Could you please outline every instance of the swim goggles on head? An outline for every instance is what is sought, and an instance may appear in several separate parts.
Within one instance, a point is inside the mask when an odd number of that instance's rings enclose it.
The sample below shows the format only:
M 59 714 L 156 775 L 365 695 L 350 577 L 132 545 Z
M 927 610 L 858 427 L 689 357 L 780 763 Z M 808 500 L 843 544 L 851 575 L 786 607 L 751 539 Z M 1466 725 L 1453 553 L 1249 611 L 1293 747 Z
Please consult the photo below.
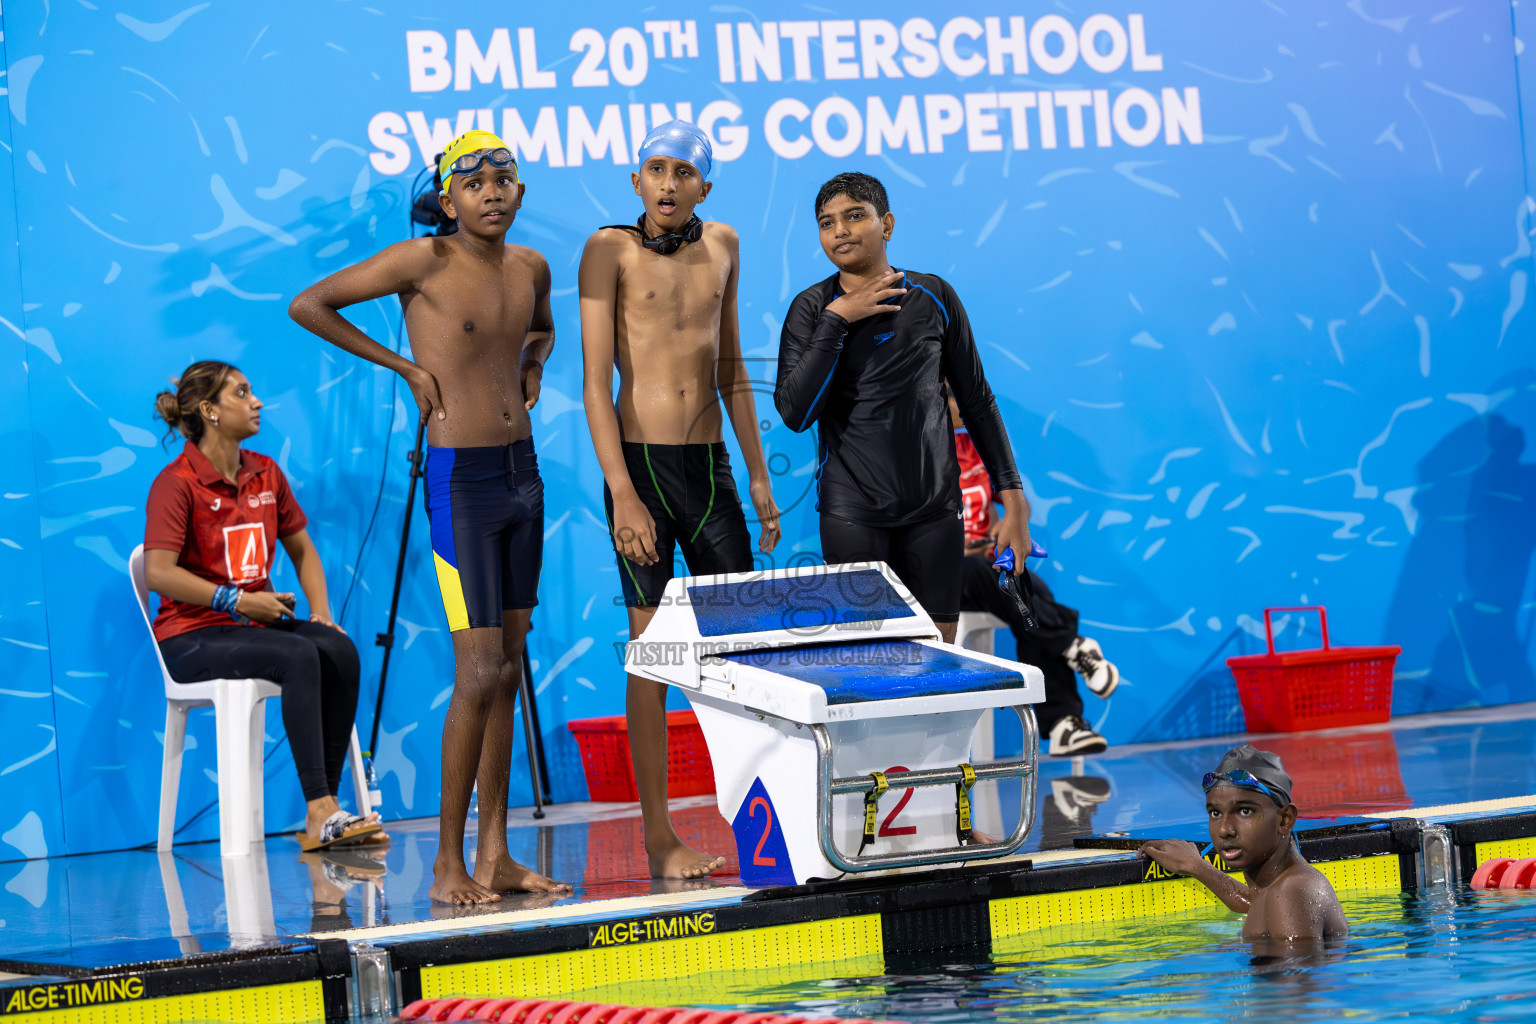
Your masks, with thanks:
M 511 150 L 506 148 L 496 148 L 484 153 L 467 153 L 457 158 L 449 167 L 447 175 L 466 175 L 474 173 L 486 162 L 497 168 L 516 167 L 515 157 Z
M 1226 784 L 1263 793 L 1278 804 L 1281 802 L 1271 789 L 1249 772 L 1241 769 L 1235 769 L 1224 772 L 1208 772 L 1202 778 L 1202 788 L 1206 793 L 1217 785 Z

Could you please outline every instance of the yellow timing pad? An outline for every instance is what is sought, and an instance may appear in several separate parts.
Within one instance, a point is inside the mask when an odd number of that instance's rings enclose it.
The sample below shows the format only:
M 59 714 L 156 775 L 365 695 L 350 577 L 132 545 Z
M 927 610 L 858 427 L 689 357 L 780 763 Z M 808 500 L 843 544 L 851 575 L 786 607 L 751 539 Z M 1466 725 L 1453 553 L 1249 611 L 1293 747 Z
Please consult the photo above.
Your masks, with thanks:
M 1536 857 L 1536 837 L 1529 837 L 1479 843 L 1475 845 L 1475 859 L 1478 866 L 1493 858 L 1504 857 L 1519 859 Z
M 469 628 L 469 619 L 459 571 L 434 551 L 433 557 L 441 594 L 448 620 L 450 632 L 457 631 Z
M 849 959 L 873 956 L 883 966 L 883 941 L 879 915 L 860 916 L 705 934 L 657 942 L 638 940 L 575 951 L 421 969 L 421 995 L 427 999 L 453 995 L 511 998 L 554 998 L 627 983 L 675 980 L 708 973 L 752 971 L 772 984 L 838 976 Z
M 594 932 L 589 949 L 420 969 L 422 997 L 467 996 L 515 998 L 552 998 L 627 989 L 627 1002 L 652 986 L 713 976 L 718 983 L 735 975 L 755 988 L 836 977 L 874 976 L 885 971 L 881 917 L 877 914 L 718 932 L 713 910 L 604 922 Z M 132 977 L 111 982 L 53 982 L 0 990 L 0 1022 L 39 1024 L 172 1024 L 189 1020 L 235 1024 L 309 1024 L 325 1017 L 321 982 L 314 981 L 143 999 L 143 981 Z M 995 955 L 1009 955 L 1012 940 L 1065 927 L 1130 921 L 1220 905 L 1214 895 L 1195 879 L 1179 878 L 991 900 L 988 908 Z M 1316 863 L 1337 891 L 1401 890 L 1399 859 L 1395 854 Z M 1536 856 L 1535 837 L 1477 844 L 1479 862 L 1494 856 Z
M 713 933 L 713 915 L 706 911 L 682 916 L 700 918 L 699 926 L 675 932 L 689 937 L 670 938 L 670 918 L 612 922 L 600 928 L 590 949 L 421 969 L 421 995 L 427 998 L 454 996 L 541 998 L 588 996 L 601 990 L 605 999 L 634 1002 L 637 989 L 656 983 L 751 971 L 753 984 L 778 984 L 848 975 L 849 960 L 870 959 L 859 973 L 883 973 L 881 917 L 872 915 Z M 993 943 L 1062 925 L 1125 921 L 1220 905 L 1215 896 L 1195 879 L 1182 878 L 992 900 L 988 905 Z M 1316 864 L 1337 891 L 1374 890 L 1402 891 L 1398 856 L 1382 855 Z
M 1192 877 L 992 900 L 989 905 L 992 937 L 995 941 L 1058 925 L 1130 920 L 1177 913 L 1191 909 L 1221 905 L 1213 893 Z M 1400 867 L 1397 855 L 1381 855 L 1347 860 L 1323 862 L 1315 864 L 1337 891 L 1375 889 L 1402 891 Z
M 258 987 L 142 999 L 143 983 L 140 978 L 108 981 L 56 982 L 1 990 L 0 1020 L 22 1024 L 176 1024 L 183 1021 L 218 1022 L 232 1024 L 311 1024 L 325 1017 L 322 983 L 317 980 Z M 118 981 L 120 991 L 109 988 Z

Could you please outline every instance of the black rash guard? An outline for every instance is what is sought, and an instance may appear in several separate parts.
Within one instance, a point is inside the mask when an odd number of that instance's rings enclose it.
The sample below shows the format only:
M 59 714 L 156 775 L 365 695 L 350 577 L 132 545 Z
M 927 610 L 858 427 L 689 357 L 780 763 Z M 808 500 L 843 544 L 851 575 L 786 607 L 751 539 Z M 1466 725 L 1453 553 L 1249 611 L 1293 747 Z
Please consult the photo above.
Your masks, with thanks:
M 825 308 L 840 295 L 838 273 L 804 291 L 793 301 L 782 328 L 775 397 L 776 407 L 785 424 L 798 433 L 819 422 L 818 509 L 821 514 L 864 526 L 901 527 L 956 515 L 961 508 L 954 435 L 941 385 L 946 378 L 996 491 L 1022 488 L 1003 421 L 984 375 L 965 310 L 949 284 L 937 276 L 907 271 L 898 286 L 908 291 L 892 300 L 902 308 L 893 314 L 875 314 L 853 324 Z

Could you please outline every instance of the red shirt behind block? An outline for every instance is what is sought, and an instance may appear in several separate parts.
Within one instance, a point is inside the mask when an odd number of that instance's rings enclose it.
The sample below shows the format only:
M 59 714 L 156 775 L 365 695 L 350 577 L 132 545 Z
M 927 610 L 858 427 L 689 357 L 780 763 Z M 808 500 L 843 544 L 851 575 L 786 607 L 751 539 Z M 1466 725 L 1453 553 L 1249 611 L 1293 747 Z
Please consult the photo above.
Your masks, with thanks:
M 989 539 L 988 531 L 992 524 L 994 495 L 990 477 L 968 432 L 960 427 L 955 433 L 966 545 Z
M 156 476 L 146 506 L 145 548 L 177 551 L 179 566 L 216 585 L 233 584 L 248 592 L 266 589 L 278 539 L 304 529 L 308 521 L 274 459 L 243 449 L 236 483 L 231 484 L 190 440 L 179 457 Z M 160 641 L 203 627 L 233 623 L 229 615 L 205 606 L 186 603 L 163 597 L 154 624 L 155 638 Z

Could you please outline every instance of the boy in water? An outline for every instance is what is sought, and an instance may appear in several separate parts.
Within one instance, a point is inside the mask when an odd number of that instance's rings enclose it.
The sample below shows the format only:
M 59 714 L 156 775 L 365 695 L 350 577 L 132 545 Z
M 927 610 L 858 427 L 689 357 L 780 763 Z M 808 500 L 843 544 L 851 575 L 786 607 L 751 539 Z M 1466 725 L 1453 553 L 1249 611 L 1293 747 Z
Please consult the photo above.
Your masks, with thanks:
M 738 236 L 729 225 L 700 221 L 693 211 L 711 191 L 712 146 L 707 135 L 691 123 L 675 120 L 652 129 L 639 148 L 640 170 L 630 177 L 645 210 L 635 225 L 603 227 L 588 240 L 580 265 L 579 284 L 584 364 L 584 406 L 605 482 L 605 503 L 618 561 L 631 638 L 639 637 L 651 620 L 666 583 L 674 576 L 674 546 L 681 546 L 691 576 L 752 570 L 750 538 L 722 440 L 722 401 L 747 463 L 752 501 L 761 527 L 759 549 L 771 553 L 779 537 L 779 513 L 772 497 L 749 379 L 740 352 L 737 318 Z M 724 857 L 689 849 L 677 835 L 668 816 L 666 687 L 630 674 L 627 699 L 628 729 L 652 877 L 697 878 L 721 868 Z M 615 365 L 620 377 L 617 400 L 611 382 Z
M 1303 859 L 1291 832 L 1299 814 L 1291 799 L 1292 782 L 1275 754 L 1244 744 L 1227 751 L 1215 770 L 1202 778 L 1213 849 L 1228 866 L 1242 871 L 1248 885 L 1241 884 L 1202 858 L 1195 844 L 1181 840 L 1153 840 L 1142 845 L 1139 854 L 1171 871 L 1193 876 L 1208 888 L 1231 910 L 1248 915 L 1241 932 L 1246 939 L 1329 939 L 1347 936 L 1349 928 L 1336 895 L 1327 878 Z
M 349 352 L 398 372 L 409 386 L 427 425 L 426 494 L 434 561 L 452 636 L 456 676 L 443 734 L 440 842 L 429 896 L 440 903 L 472 904 L 498 901 L 505 890 L 570 891 L 511 859 L 507 847 L 506 816 L 515 697 L 542 558 L 543 491 L 533 448 L 529 411 L 538 399 L 542 370 L 553 346 L 549 268 L 538 251 L 504 241 L 525 194 L 511 150 L 493 133 L 473 130 L 452 141 L 440 158 L 441 206 L 457 223 L 456 234 L 403 241 L 314 285 L 294 299 L 289 313 L 300 325 Z M 389 294 L 399 295 L 415 363 L 378 344 L 341 316 L 339 309 Z M 468 805 L 477 777 L 480 797 L 479 840 L 473 878 L 467 869 L 462 846 Z
M 933 274 L 892 270 L 886 251 L 895 223 L 883 184 L 865 173 L 842 173 L 823 185 L 814 203 L 821 244 L 837 272 L 798 295 L 784 319 L 774 401 L 785 424 L 797 432 L 819 423 L 818 507 L 824 560 L 829 564 L 885 561 L 936 623 L 945 641 L 953 643 L 959 613 L 964 532 L 955 445 L 942 385 L 946 378 L 1006 513 L 996 533 L 997 550 L 1013 549 L 1017 576 L 1031 547 L 1022 487 L 1000 413 L 984 375 L 965 310 L 949 284 Z

